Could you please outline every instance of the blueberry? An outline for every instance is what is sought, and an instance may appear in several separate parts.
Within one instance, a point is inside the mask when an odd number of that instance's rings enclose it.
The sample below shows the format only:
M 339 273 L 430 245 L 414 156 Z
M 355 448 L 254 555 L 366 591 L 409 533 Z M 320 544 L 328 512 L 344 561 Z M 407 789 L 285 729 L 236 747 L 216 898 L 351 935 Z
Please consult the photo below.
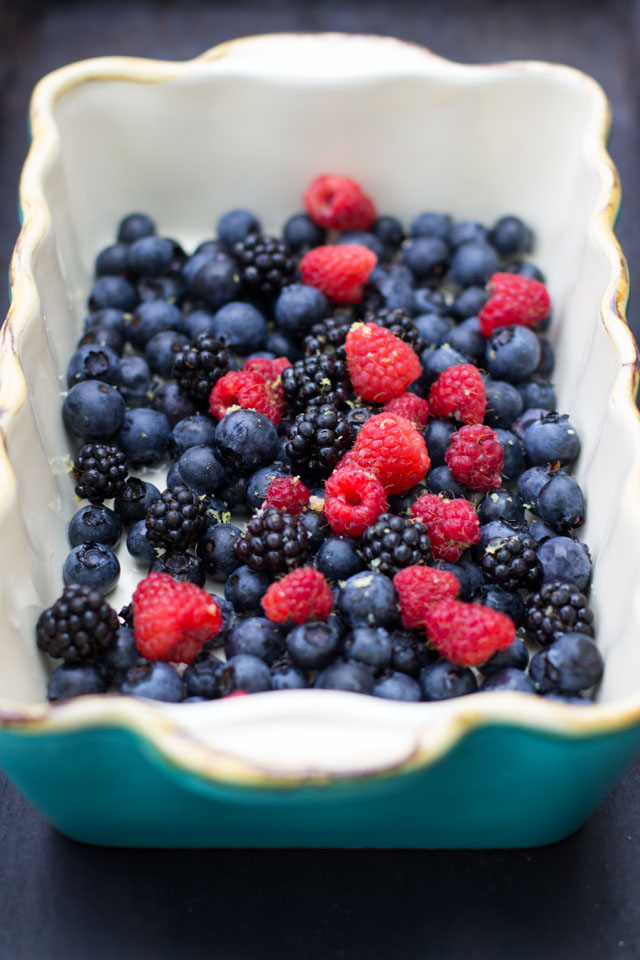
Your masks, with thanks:
M 429 347 L 437 347 L 447 341 L 453 331 L 454 325 L 452 319 L 433 312 L 431 313 L 424 313 L 415 317 L 414 322 L 419 334 L 421 340 Z
M 547 412 L 555 409 L 557 405 L 557 400 L 555 391 L 552 385 L 545 377 L 538 373 L 535 373 L 530 377 L 514 384 L 522 396 L 523 401 L 523 405 L 525 412 L 531 408 L 545 409 Z
M 191 583 L 204 588 L 206 577 L 203 565 L 199 559 L 185 552 L 170 553 L 166 552 L 153 558 L 149 567 L 149 573 L 156 572 L 164 573 L 179 581 Z
M 128 477 L 121 495 L 114 500 L 114 509 L 125 525 L 129 525 L 139 520 L 143 520 L 150 505 L 161 497 L 160 491 L 154 484 L 136 477 Z
M 153 235 L 136 239 L 129 247 L 129 266 L 137 273 L 144 276 L 159 276 L 167 270 L 173 258 L 173 245 L 169 239 Z
M 485 524 L 492 520 L 499 519 L 514 522 L 524 522 L 524 504 L 520 494 L 501 488 L 500 489 L 488 492 L 478 506 L 477 512 L 480 523 Z
M 473 602 L 479 603 L 505 614 L 512 620 L 517 627 L 521 625 L 524 619 L 525 608 L 523 600 L 519 593 L 507 591 L 495 584 L 482 584 L 475 592 L 473 596 Z
M 354 407 L 349 407 L 346 412 L 347 419 L 356 437 L 361 428 L 375 413 L 379 412 L 381 408 L 376 408 L 368 406 L 358 406 Z
M 232 475 L 228 479 L 224 491 L 224 495 L 230 509 L 233 508 L 240 510 L 245 508 L 248 488 L 249 477 L 243 474 Z
M 417 679 L 421 669 L 434 659 L 432 653 L 426 645 L 426 637 L 407 630 L 395 630 L 390 635 L 392 646 L 390 667 L 394 671 L 403 673 Z
M 332 533 L 323 511 L 309 509 L 302 514 L 302 523 L 307 532 L 307 541 L 309 550 L 312 554 L 318 551 L 324 541 Z
M 47 685 L 47 696 L 50 701 L 54 701 L 70 699 L 78 696 L 105 693 L 107 688 L 105 677 L 98 667 L 88 662 L 67 662 L 58 667 L 52 674 Z
M 227 303 L 218 310 L 214 319 L 214 335 L 219 339 L 224 339 L 230 350 L 245 356 L 264 347 L 267 336 L 267 325 L 264 315 L 255 307 L 248 303 L 237 301 Z
M 487 401 L 486 411 L 484 420 L 485 424 L 493 428 L 509 429 L 514 421 L 522 414 L 523 403 L 522 398 L 515 386 L 504 381 L 494 380 L 487 376 L 485 380 L 485 389 Z
M 166 416 L 172 428 L 181 420 L 196 413 L 197 409 L 193 400 L 179 385 L 176 381 L 170 380 L 158 387 L 155 391 L 151 400 L 151 408 L 160 412 Z
M 221 216 L 216 225 L 216 232 L 221 244 L 229 250 L 233 248 L 234 244 L 243 240 L 250 234 L 259 234 L 261 230 L 261 223 L 254 213 L 246 209 L 239 208 L 230 210 Z
M 494 673 L 486 679 L 479 689 L 482 691 L 512 691 L 536 694 L 536 688 L 534 683 L 528 675 L 521 670 L 512 667 L 508 667 Z
M 422 367 L 421 384 L 426 391 L 443 371 L 454 365 L 467 364 L 469 359 L 460 352 L 445 344 L 437 347 L 429 347 L 422 351 L 420 358 Z
M 145 277 L 139 278 L 136 284 L 136 294 L 140 302 L 155 301 L 180 302 L 184 295 L 185 291 L 182 283 L 172 276 L 166 275 L 156 277 Z
M 467 220 L 462 220 L 453 224 L 449 230 L 448 241 L 453 248 L 457 248 L 463 244 L 472 242 L 485 245 L 488 237 L 488 231 L 483 225 L 475 221 Z
M 486 339 L 480 331 L 479 320 L 477 316 L 469 316 L 452 329 L 447 339 L 448 345 L 463 354 L 473 363 L 480 366 L 485 353 Z
M 447 303 L 442 293 L 429 287 L 418 287 L 413 292 L 413 305 L 410 311 L 416 317 L 423 314 L 430 314 L 434 313 L 443 316 L 448 315 L 448 310 Z
M 177 459 L 191 447 L 204 445 L 212 448 L 215 443 L 215 432 L 216 424 L 211 417 L 199 414 L 194 414 L 179 421 L 173 428 L 170 435 L 168 446 L 171 457 Z
M 221 460 L 231 468 L 247 473 L 252 473 L 261 466 L 272 463 L 278 448 L 278 436 L 276 428 L 268 418 L 258 412 L 250 410 L 235 410 L 225 416 L 218 424 L 216 430 L 216 442 Z
M 314 247 L 324 244 L 326 234 L 324 230 L 316 224 L 304 213 L 292 215 L 286 222 L 283 228 L 283 240 L 294 253 L 303 253 Z
M 248 693 L 267 691 L 271 689 L 271 676 L 269 668 L 265 662 L 257 657 L 250 654 L 236 654 L 230 658 L 220 671 L 220 685 L 223 695 L 227 696 L 238 690 Z
M 148 538 L 145 518 L 134 523 L 128 533 L 126 540 L 127 549 L 130 555 L 137 561 L 141 563 L 148 564 L 152 563 L 156 556 L 156 549 L 154 544 Z
M 453 282 L 463 287 L 484 285 L 499 268 L 499 258 L 497 252 L 489 243 L 473 241 L 464 243 L 457 248 L 452 256 L 449 274 Z
M 434 494 L 442 494 L 448 497 L 456 498 L 459 497 L 467 497 L 470 492 L 455 479 L 452 474 L 447 465 L 444 464 L 429 470 L 426 477 L 426 484 L 427 492 Z
M 89 307 L 93 311 L 109 308 L 120 310 L 126 313 L 131 312 L 134 308 L 138 299 L 136 291 L 129 281 L 123 277 L 107 275 L 99 277 L 95 282 L 91 290 L 89 298 Z
M 578 434 L 567 415 L 562 415 L 554 412 L 535 420 L 525 431 L 523 440 L 526 454 L 530 462 L 535 465 L 552 464 L 558 462 L 563 466 L 570 464 L 579 456 L 581 446 Z
M 539 546 L 538 557 L 543 569 L 543 582 L 560 581 L 572 583 L 582 592 L 586 594 L 589 588 L 591 578 L 592 566 L 588 547 L 583 543 L 564 536 L 558 536 L 546 540 Z
M 296 283 L 285 287 L 281 291 L 276 301 L 274 309 L 275 317 L 278 327 L 285 335 L 300 339 L 310 332 L 312 326 L 326 318 L 330 312 L 330 304 L 326 297 L 319 291 L 312 287 Z
M 120 310 L 113 308 L 104 308 L 90 313 L 84 320 L 83 329 L 85 333 L 96 328 L 105 328 L 113 331 L 118 334 L 123 342 L 125 335 L 125 320 L 124 313 Z
M 261 604 L 261 600 L 273 580 L 269 575 L 253 570 L 245 564 L 236 568 L 226 579 L 224 593 L 225 598 L 232 604 L 236 613 L 243 616 L 262 615 L 263 611 Z
M 374 682 L 372 672 L 365 664 L 355 661 L 334 663 L 318 674 L 315 683 L 316 689 L 323 689 L 340 690 L 369 695 L 373 694 Z
M 122 683 L 129 669 L 143 660 L 136 646 L 133 630 L 126 626 L 120 626 L 114 640 L 99 653 L 99 665 L 110 681 L 118 686 Z
M 395 217 L 384 215 L 378 218 L 371 227 L 371 232 L 381 241 L 383 248 L 383 258 L 389 259 L 401 245 L 404 239 L 404 231 L 401 223 Z
M 185 317 L 186 334 L 192 340 L 200 333 L 205 331 L 213 335 L 215 324 L 215 314 L 207 310 L 201 309 L 195 309 Z
M 198 269 L 192 280 L 192 290 L 196 297 L 203 300 L 207 306 L 217 311 L 223 306 L 237 299 L 241 288 L 241 283 L 235 263 L 227 259 L 213 259 L 207 258 Z
M 416 280 L 433 280 L 439 278 L 446 272 L 450 255 L 449 245 L 443 239 L 433 237 L 419 237 L 405 243 L 403 254 L 403 262 L 411 271 Z
M 187 697 L 199 697 L 205 700 L 215 699 L 221 696 L 220 683 L 221 672 L 224 667 L 224 662 L 211 653 L 202 653 L 184 670 L 183 679 Z
M 364 246 L 375 254 L 379 261 L 385 259 L 385 249 L 383 244 L 379 238 L 373 233 L 368 231 L 359 231 L 354 230 L 343 232 L 338 241 L 338 245 L 357 245 Z
M 366 563 L 358 551 L 354 540 L 346 536 L 333 535 L 324 540 L 317 553 L 316 560 L 316 568 L 330 581 L 346 580 L 366 567 Z
M 382 627 L 368 627 L 363 626 L 354 628 L 353 632 L 347 637 L 344 643 L 344 651 L 347 659 L 364 663 L 377 673 L 385 670 L 390 665 L 393 645 L 390 633 Z
M 384 676 L 375 684 L 373 692 L 374 696 L 394 701 L 409 702 L 418 702 L 422 700 L 422 691 L 418 682 L 414 679 L 405 673 L 399 672 L 393 672 Z
M 125 355 L 120 362 L 120 372 L 119 389 L 128 407 L 141 406 L 147 403 L 152 390 L 152 375 L 148 363 L 143 357 L 136 355 Z
M 246 505 L 251 512 L 261 508 L 270 485 L 275 478 L 291 475 L 291 468 L 286 464 L 280 461 L 274 461 L 273 463 L 254 472 L 249 479 L 246 494 Z
M 499 219 L 495 224 L 490 233 L 491 242 L 503 257 L 509 257 L 530 252 L 533 245 L 533 234 L 527 225 L 517 216 L 508 215 Z
M 146 408 L 136 408 L 125 413 L 124 420 L 117 438 L 117 444 L 133 464 L 150 464 L 162 458 L 166 451 L 171 430 L 171 426 L 166 416 L 157 410 Z
M 120 381 L 120 366 L 121 362 L 117 352 L 107 346 L 98 344 L 88 344 L 78 348 L 72 355 L 67 368 L 67 386 L 71 387 L 78 382 L 89 380 L 101 381 L 114 385 L 118 385 Z
M 522 444 L 516 435 L 508 430 L 500 428 L 495 428 L 498 439 L 503 449 L 504 456 L 503 467 L 501 473 L 505 480 L 509 481 L 517 478 L 520 474 L 524 466 L 525 459 L 524 450 Z
M 179 673 L 170 664 L 158 661 L 133 666 L 130 668 L 122 685 L 121 692 L 126 695 L 131 695 L 166 702 L 181 702 L 184 698 L 184 685 Z
M 376 267 L 370 276 L 368 282 L 377 292 L 382 300 L 382 305 L 390 309 L 402 309 L 412 312 L 414 299 L 413 282 L 413 276 L 408 268 L 400 264 L 392 264 L 385 267 Z
M 549 473 L 545 467 L 536 466 L 528 469 L 523 472 L 518 479 L 517 487 L 517 491 L 525 507 L 535 510 L 538 493 L 549 480 Z
M 543 335 L 539 335 L 541 351 L 541 358 L 536 372 L 544 377 L 550 375 L 553 371 L 555 363 L 555 357 L 553 347 L 547 338 Z
M 480 539 L 477 548 L 478 555 L 482 553 L 490 540 L 497 537 L 508 537 L 518 533 L 526 533 L 526 523 L 511 522 L 501 519 L 496 519 L 480 525 Z
M 351 576 L 340 590 L 338 598 L 338 609 L 352 629 L 359 626 L 380 626 L 392 628 L 398 624 L 399 612 L 397 595 L 391 580 L 382 574 L 370 572 L 362 572 Z
M 185 484 L 197 494 L 202 495 L 220 492 L 225 485 L 227 478 L 226 470 L 212 447 L 201 445 L 197 445 L 188 448 L 180 457 L 177 463 L 178 470 Z
M 120 574 L 120 563 L 110 547 L 99 543 L 90 541 L 78 545 L 71 550 L 64 562 L 63 569 L 63 576 L 64 584 L 77 583 L 84 584 L 95 588 L 105 595 L 115 588 Z
M 402 494 L 388 496 L 389 512 L 399 515 L 405 514 L 409 514 L 411 506 L 426 492 L 426 486 L 421 482 Z
M 153 235 L 156 231 L 156 224 L 147 214 L 136 212 L 126 216 L 121 220 L 118 228 L 117 237 L 118 241 L 123 243 L 130 244 L 142 237 Z
M 585 506 L 584 497 L 580 486 L 574 478 L 562 471 L 549 476 L 547 483 L 542 486 L 538 492 L 536 500 L 536 511 L 541 519 L 554 526 L 563 528 L 580 526 L 584 522 L 585 512 Z
M 427 446 L 432 467 L 436 467 L 445 465 L 445 453 L 449 446 L 451 437 L 456 431 L 455 425 L 452 421 L 434 418 L 430 418 L 423 432 L 424 439 Z
M 79 509 L 72 517 L 68 526 L 68 538 L 72 547 L 90 541 L 100 543 L 113 548 L 119 541 L 122 531 L 122 522 L 117 513 L 101 504 L 89 504 Z
M 415 217 L 411 224 L 410 230 L 413 237 L 436 237 L 447 241 L 451 227 L 452 221 L 450 216 L 435 212 L 429 211 L 422 213 Z
M 497 651 L 482 667 L 482 672 L 486 678 L 507 668 L 513 668 L 522 671 L 526 670 L 529 662 L 529 652 L 525 644 L 520 638 L 516 637 L 516 639 L 507 647 Z
M 460 666 L 456 666 L 443 658 L 426 666 L 420 671 L 419 682 L 425 701 L 439 701 L 457 697 L 472 693 L 477 690 L 477 683 L 474 675 L 470 669 Z
M 515 383 L 528 377 L 536 370 L 540 359 L 540 346 L 538 338 L 532 331 L 521 325 L 513 325 L 500 328 L 493 333 L 487 343 L 485 356 L 488 371 L 491 377 L 497 380 L 501 380 L 511 383 Z
M 540 543 L 547 539 L 557 536 L 558 531 L 543 521 L 539 520 L 535 520 L 530 523 L 528 529 L 529 535 L 535 539 L 539 543 Z
M 96 325 L 85 332 L 78 342 L 77 347 L 79 349 L 86 346 L 101 347 L 107 347 L 120 357 L 124 344 L 124 336 L 120 334 L 114 329 Z
M 238 621 L 226 636 L 224 648 L 227 659 L 240 654 L 250 654 L 259 658 L 269 665 L 284 653 L 285 647 L 285 640 L 283 631 L 278 625 L 263 617 L 249 617 Z
M 272 331 L 268 334 L 265 346 L 277 357 L 287 357 L 292 364 L 302 357 L 302 353 L 300 348 L 296 341 L 276 329 Z
M 488 294 L 485 286 L 468 286 L 457 295 L 450 306 L 450 313 L 453 318 L 458 321 L 462 321 L 471 317 L 476 317 L 488 299 Z
M 460 599 L 465 601 L 470 599 L 473 595 L 484 583 L 484 576 L 480 567 L 466 556 L 462 556 L 456 564 L 452 564 L 448 568 L 458 579 L 460 586 Z M 445 569 L 441 561 L 439 567 Z
M 295 665 L 304 669 L 321 669 L 327 666 L 333 661 L 340 644 L 340 638 L 337 632 L 324 622 L 310 622 L 293 627 L 286 640 L 287 649 L 289 656 Z
M 272 690 L 280 690 L 303 689 L 309 687 L 309 679 L 306 673 L 302 669 L 298 667 L 286 656 L 285 656 L 271 664 L 271 678 Z
M 207 246 L 185 260 L 181 270 L 181 278 L 186 290 L 188 294 L 193 294 L 193 283 L 201 268 L 206 264 L 215 261 L 229 264 L 233 264 L 232 258 L 218 246 L 214 247 Z
M 545 284 L 545 276 L 541 270 L 535 264 L 530 261 L 524 260 L 517 260 L 508 264 L 504 269 L 508 272 L 515 273 L 538 281 Z M 536 326 L 540 331 L 543 320 Z
M 555 692 L 576 693 L 592 687 L 600 681 L 604 667 L 602 657 L 591 637 L 581 633 L 566 633 L 548 647 L 542 650 L 533 657 L 530 666 L 530 674 L 542 693 Z
M 524 439 L 524 434 L 526 430 L 533 422 L 550 413 L 548 409 L 533 407 L 525 410 L 512 424 L 511 429 L 521 441 Z
M 171 330 L 184 334 L 186 329 L 182 313 L 178 307 L 162 300 L 147 300 L 138 306 L 126 330 L 126 336 L 133 347 L 142 352 L 151 338 L 162 331 Z
M 173 330 L 164 330 L 152 336 L 145 346 L 145 358 L 151 371 L 155 374 L 162 377 L 170 377 L 176 355 L 191 342 L 185 335 Z
M 120 430 L 125 418 L 125 403 L 119 391 L 113 386 L 97 380 L 84 380 L 71 387 L 63 402 L 62 413 L 65 426 L 73 433 L 85 441 L 97 441 L 109 439 Z
M 98 255 L 95 262 L 95 276 L 112 275 L 121 275 L 127 272 L 129 264 L 129 246 L 124 243 L 115 243 L 102 249 Z

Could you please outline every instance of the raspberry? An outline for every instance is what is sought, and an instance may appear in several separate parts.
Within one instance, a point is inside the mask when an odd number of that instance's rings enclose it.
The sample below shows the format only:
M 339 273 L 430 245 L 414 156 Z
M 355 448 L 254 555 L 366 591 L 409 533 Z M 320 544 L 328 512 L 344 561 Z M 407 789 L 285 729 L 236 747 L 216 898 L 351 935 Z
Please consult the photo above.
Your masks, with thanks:
M 302 282 L 318 289 L 337 304 L 350 304 L 362 302 L 364 292 L 364 284 L 377 262 L 377 255 L 363 245 L 354 244 L 327 245 L 311 249 L 300 262 L 300 270 Z
M 410 346 L 385 328 L 372 323 L 356 323 L 351 327 L 345 342 L 348 371 L 355 393 L 367 402 L 382 403 L 402 395 L 408 386 L 421 375 L 421 367 L 418 357 Z
M 358 466 L 348 465 L 339 468 L 330 476 L 325 485 L 325 500 L 323 511 L 332 530 L 336 533 L 359 537 L 369 525 L 373 523 L 379 515 L 387 510 L 387 499 L 380 479 Z
M 403 626 L 408 629 L 420 629 L 425 627 L 425 614 L 437 604 L 445 600 L 455 600 L 459 591 L 459 582 L 454 574 L 422 565 L 413 565 L 399 571 L 393 578 L 393 583 L 398 595 Z
M 358 183 L 346 177 L 334 175 L 321 175 L 312 182 L 304 194 L 304 202 L 307 213 L 312 220 L 322 228 L 342 231 L 351 230 L 369 230 L 377 217 L 377 211 L 372 201 L 364 192 Z
M 209 407 L 213 416 L 221 420 L 231 408 L 240 406 L 244 409 L 253 409 L 269 418 L 276 426 L 279 421 L 285 404 L 283 396 L 278 396 L 278 390 L 259 373 L 244 370 L 230 372 L 221 377 L 214 386 L 209 397 Z
M 357 465 L 379 477 L 388 496 L 405 492 L 418 483 L 425 476 L 430 465 L 430 460 L 423 437 L 405 418 L 392 413 L 382 413 L 370 417 L 362 427 L 358 435 L 354 446 L 347 456 L 349 464 Z M 341 462 L 345 464 L 346 458 Z
M 425 623 L 427 635 L 432 645 L 441 655 L 454 664 L 465 666 L 476 666 L 485 662 L 497 651 L 508 647 L 516 639 L 516 630 L 513 621 L 504 614 L 480 604 L 471 604 L 453 600 L 447 600 L 439 603 L 425 614 Z
M 478 368 L 471 364 L 461 364 L 448 367 L 437 378 L 431 387 L 429 394 L 430 411 L 433 416 L 441 418 L 451 417 L 466 424 L 482 423 L 486 409 L 486 393 L 483 380 Z
M 433 559 L 454 563 L 468 547 L 479 542 L 480 536 L 480 526 L 478 518 L 471 504 L 463 498 L 447 499 L 437 495 L 426 493 L 411 505 L 411 514 L 422 521 L 425 526 L 432 545 Z
M 405 418 L 418 430 L 422 430 L 427 424 L 430 414 L 430 410 L 428 402 L 415 394 L 406 392 L 388 401 L 384 405 L 384 411 L 396 414 Z
M 539 281 L 517 274 L 498 272 L 491 277 L 488 284 L 489 298 L 478 314 L 480 329 L 483 335 L 489 337 L 496 328 L 517 324 L 531 327 L 549 315 L 551 304 L 549 294 L 545 285 Z
M 250 357 L 244 362 L 243 371 L 247 372 L 256 373 L 264 377 L 269 383 L 273 384 L 281 377 L 282 371 L 286 368 L 291 366 L 291 362 L 285 357 L 281 357 L 273 359 L 265 357 Z
M 269 586 L 261 602 L 267 618 L 277 623 L 284 624 L 290 621 L 299 624 L 312 620 L 326 621 L 329 617 L 333 604 L 333 597 L 330 587 L 323 575 L 309 566 L 296 569 Z
M 462 426 L 452 437 L 445 454 L 446 463 L 455 479 L 460 483 L 475 491 L 493 490 L 501 485 L 500 472 L 503 466 L 504 454 L 496 432 L 484 424 Z
M 134 635 L 138 651 L 147 659 L 189 663 L 199 654 L 204 644 L 213 639 L 221 629 L 222 619 L 218 604 L 210 594 L 194 584 L 175 580 L 166 573 L 151 573 L 139 583 L 133 596 Z
M 292 515 L 299 515 L 308 504 L 310 496 L 309 490 L 299 477 L 284 476 L 274 478 L 268 488 L 262 508 L 275 507 L 285 513 Z

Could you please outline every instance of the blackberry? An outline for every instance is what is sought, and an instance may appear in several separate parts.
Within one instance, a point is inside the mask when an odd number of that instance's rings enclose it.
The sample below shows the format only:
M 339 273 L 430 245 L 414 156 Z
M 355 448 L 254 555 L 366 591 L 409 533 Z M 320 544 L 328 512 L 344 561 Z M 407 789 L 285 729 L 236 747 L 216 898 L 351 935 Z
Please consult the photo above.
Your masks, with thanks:
M 294 466 L 294 471 L 306 479 L 313 480 L 319 477 L 325 478 L 329 476 L 338 461 L 349 448 L 353 437 L 353 432 L 345 415 L 339 412 L 335 405 L 326 403 L 308 407 L 304 412 L 299 414 L 289 428 L 285 451 Z
M 76 482 L 75 492 L 78 497 L 96 503 L 119 496 L 123 491 L 128 472 L 125 454 L 115 445 L 86 443 L 80 449 L 75 459 L 73 469 Z
M 248 523 L 245 534 L 235 545 L 236 553 L 243 563 L 255 570 L 273 573 L 287 572 L 294 567 L 302 565 L 308 557 L 308 539 L 307 532 L 300 518 L 285 513 L 274 507 L 270 507 L 255 515 Z
M 230 365 L 230 355 L 224 343 L 205 330 L 195 336 L 190 344 L 177 353 L 172 365 L 172 376 L 186 393 L 201 403 L 207 404 L 211 390 L 217 381 L 228 372 Z
M 363 318 L 365 323 L 372 323 L 384 327 L 396 336 L 411 345 L 418 355 L 428 346 L 421 338 L 417 327 L 409 313 L 401 308 L 378 308 L 380 309 L 367 311 Z
M 543 583 L 539 590 L 529 596 L 526 601 L 525 627 L 530 636 L 544 647 L 557 640 L 565 633 L 579 633 L 594 637 L 593 612 L 587 603 L 587 598 L 571 583 L 559 581 Z
M 291 281 L 297 266 L 296 260 L 285 243 L 273 237 L 252 233 L 233 245 L 233 254 L 238 263 L 240 275 L 247 295 L 263 303 L 273 301 L 285 285 Z
M 299 361 L 283 370 L 281 380 L 286 399 L 296 413 L 302 411 L 309 406 L 330 403 L 340 407 L 345 403 L 349 395 L 349 385 L 346 362 L 335 357 L 318 354 Z
M 344 346 L 345 340 L 354 319 L 351 315 L 335 315 L 327 318 L 313 325 L 310 333 L 304 339 L 305 355 L 310 356 L 318 354 L 335 355 L 336 359 L 346 360 L 346 352 Z
M 359 546 L 369 567 L 378 573 L 392 577 L 401 569 L 411 565 L 429 563 L 431 559 L 431 545 L 424 525 L 406 516 L 398 516 L 388 513 L 383 513 L 377 519 L 375 523 L 366 528 L 360 539 Z
M 115 643 L 120 625 L 115 610 L 108 605 L 101 592 L 89 586 L 71 582 L 53 605 L 42 612 L 37 622 L 36 629 L 37 646 L 52 657 L 72 661 L 92 659 L 111 643 Z
M 207 525 L 206 505 L 204 499 L 185 486 L 178 485 L 164 491 L 159 499 L 151 504 L 147 511 L 146 520 L 147 535 L 149 540 L 173 552 L 179 552 L 185 550 L 201 536 Z
M 537 556 L 538 542 L 528 535 L 515 535 L 506 537 L 494 537 L 489 540 L 482 555 L 480 565 L 486 579 L 497 584 L 506 590 L 515 590 L 523 588 L 533 588 L 539 583 L 542 575 L 542 568 Z

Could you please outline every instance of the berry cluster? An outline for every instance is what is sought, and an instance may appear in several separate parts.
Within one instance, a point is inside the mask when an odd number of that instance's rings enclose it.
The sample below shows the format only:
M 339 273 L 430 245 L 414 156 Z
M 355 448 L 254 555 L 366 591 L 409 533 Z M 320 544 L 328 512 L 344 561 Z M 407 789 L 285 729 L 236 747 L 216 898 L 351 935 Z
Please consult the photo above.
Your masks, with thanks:
M 574 533 L 585 517 L 584 497 L 570 470 L 580 451 L 580 439 L 568 416 L 554 410 L 553 351 L 544 333 L 552 307 L 542 274 L 529 260 L 533 234 L 517 216 L 502 217 L 490 228 L 429 211 L 417 215 L 407 231 L 395 217 L 382 215 L 360 184 L 346 177 L 322 174 L 304 193 L 304 212 L 289 217 L 279 237 L 265 235 L 254 212 L 236 208 L 218 219 L 215 239 L 203 241 L 189 256 L 145 214 L 130 214 L 120 222 L 116 242 L 99 252 L 84 332 L 69 363 L 62 419 L 76 442 L 72 479 L 83 504 L 69 523 L 70 552 L 64 564 L 65 591 L 37 620 L 37 643 L 42 651 L 65 662 L 50 676 L 50 699 L 108 690 L 171 701 L 211 699 L 253 692 L 311 687 L 354 691 L 400 701 L 440 700 L 480 690 L 513 690 L 581 702 L 603 672 L 588 601 L 592 560 Z M 118 617 L 105 598 L 115 585 L 124 551 L 142 568 L 138 586 Z M 209 591 L 213 583 L 224 584 L 224 597 Z

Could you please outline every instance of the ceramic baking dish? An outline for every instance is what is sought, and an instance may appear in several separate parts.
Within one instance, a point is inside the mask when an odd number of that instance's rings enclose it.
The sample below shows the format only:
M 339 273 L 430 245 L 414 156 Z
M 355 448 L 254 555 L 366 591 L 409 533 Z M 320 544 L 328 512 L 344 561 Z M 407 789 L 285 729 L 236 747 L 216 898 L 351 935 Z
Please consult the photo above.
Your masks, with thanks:
M 612 232 L 620 188 L 605 146 L 609 120 L 606 98 L 593 80 L 572 68 L 533 62 L 461 67 L 416 46 L 379 37 L 328 34 L 260 36 L 224 44 L 185 64 L 114 57 L 73 64 L 44 77 L 34 92 L 31 110 L 33 141 L 20 183 L 23 222 L 11 266 L 12 306 L 1 333 L 0 383 L 0 766 L 51 822 L 68 835 L 89 842 L 126 845 L 259 846 L 494 847 L 542 844 L 559 839 L 581 825 L 610 790 L 640 745 L 640 501 L 640 425 L 635 407 L 636 349 L 624 317 L 628 286 L 626 264 Z M 555 308 L 551 336 L 557 352 L 556 386 L 560 411 L 570 413 L 584 444 L 576 472 L 589 504 L 583 538 L 591 547 L 595 569 L 592 598 L 606 670 L 596 705 L 579 708 L 511 692 L 481 694 L 437 704 L 400 704 L 329 690 L 269 693 L 225 701 L 173 706 L 117 696 L 89 697 L 51 707 L 45 700 L 47 665 L 35 649 L 36 616 L 60 593 L 67 521 L 75 506 L 60 411 L 66 363 L 81 328 L 95 253 L 110 241 L 119 217 L 133 209 L 147 210 L 187 247 L 209 235 L 220 213 L 240 204 L 258 211 L 267 229 L 275 232 L 298 207 L 305 184 L 323 171 L 341 171 L 365 183 L 381 209 L 406 219 L 427 208 L 490 223 L 503 213 L 517 213 L 532 225 L 537 236 L 536 261 L 546 274 Z

